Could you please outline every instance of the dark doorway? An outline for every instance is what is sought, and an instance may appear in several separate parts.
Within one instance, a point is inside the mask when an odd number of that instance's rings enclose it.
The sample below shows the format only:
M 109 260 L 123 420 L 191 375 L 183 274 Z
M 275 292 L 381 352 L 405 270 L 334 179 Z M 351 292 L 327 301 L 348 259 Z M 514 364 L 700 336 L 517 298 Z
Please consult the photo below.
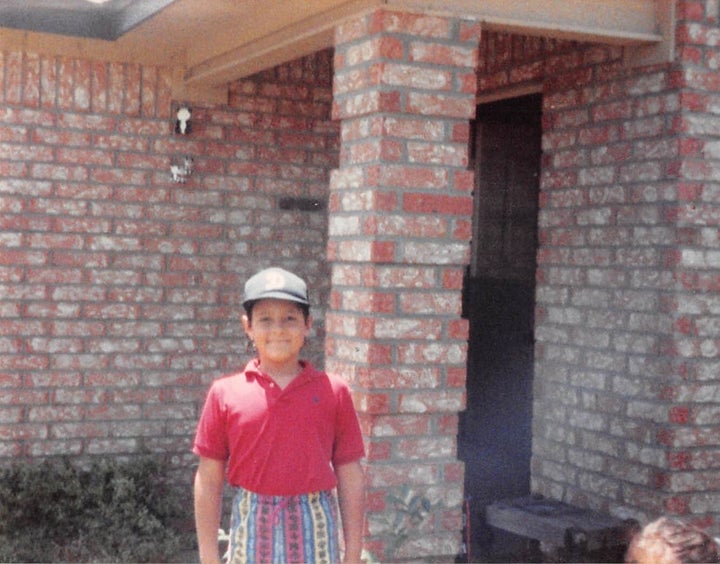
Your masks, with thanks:
M 470 336 L 468 356 L 467 409 L 460 415 L 459 456 L 466 464 L 465 492 L 469 518 L 468 553 L 471 561 L 490 561 L 517 560 L 514 545 L 518 539 L 507 538 L 499 531 L 490 529 L 484 522 L 484 506 L 501 499 L 525 495 L 530 492 L 530 475 L 535 289 L 538 201 L 541 143 L 541 97 L 532 95 L 479 105 L 476 114 L 473 154 L 476 177 L 474 197 L 474 226 L 472 255 L 463 290 L 464 314 L 469 320 Z

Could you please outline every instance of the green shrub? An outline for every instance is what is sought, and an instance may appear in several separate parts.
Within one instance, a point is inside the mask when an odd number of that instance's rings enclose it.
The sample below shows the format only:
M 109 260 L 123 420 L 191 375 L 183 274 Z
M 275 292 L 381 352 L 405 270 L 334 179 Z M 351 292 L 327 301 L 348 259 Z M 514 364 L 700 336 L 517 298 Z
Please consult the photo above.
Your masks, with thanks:
M 52 561 L 75 562 L 161 562 L 171 560 L 180 549 L 180 534 L 172 528 L 172 523 L 191 514 L 179 490 L 170 486 L 167 466 L 148 456 L 125 462 L 103 460 L 83 469 L 66 459 L 37 463 L 25 462 L 0 470 L 0 562 L 48 562 Z

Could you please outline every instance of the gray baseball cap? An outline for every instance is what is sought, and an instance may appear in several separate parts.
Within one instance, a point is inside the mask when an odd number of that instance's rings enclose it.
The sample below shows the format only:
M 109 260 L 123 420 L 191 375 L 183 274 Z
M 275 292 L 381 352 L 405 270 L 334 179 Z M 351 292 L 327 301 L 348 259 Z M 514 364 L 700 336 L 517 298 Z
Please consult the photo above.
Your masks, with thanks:
M 288 271 L 278 267 L 271 267 L 257 273 L 247 280 L 244 287 L 243 304 L 263 299 L 272 298 L 292 301 L 309 306 L 307 291 L 307 285 L 302 278 Z

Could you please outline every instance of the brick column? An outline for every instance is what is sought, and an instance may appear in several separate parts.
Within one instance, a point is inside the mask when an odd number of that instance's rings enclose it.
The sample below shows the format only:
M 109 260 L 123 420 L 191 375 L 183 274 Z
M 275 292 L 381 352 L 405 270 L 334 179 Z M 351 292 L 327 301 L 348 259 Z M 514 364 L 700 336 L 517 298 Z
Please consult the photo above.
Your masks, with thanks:
M 331 267 L 331 297 L 327 316 L 326 369 L 345 375 L 352 382 L 369 453 L 366 468 L 368 499 L 366 548 L 381 560 L 453 556 L 461 552 L 463 491 L 463 467 L 456 456 L 457 415 L 465 406 L 467 324 L 461 317 L 461 292 L 464 267 L 468 263 L 471 226 L 473 174 L 468 169 L 469 119 L 474 115 L 479 32 L 475 26 L 458 20 L 381 10 L 349 22 L 336 30 L 334 117 L 341 120 L 341 163 L 330 179 L 328 259 Z

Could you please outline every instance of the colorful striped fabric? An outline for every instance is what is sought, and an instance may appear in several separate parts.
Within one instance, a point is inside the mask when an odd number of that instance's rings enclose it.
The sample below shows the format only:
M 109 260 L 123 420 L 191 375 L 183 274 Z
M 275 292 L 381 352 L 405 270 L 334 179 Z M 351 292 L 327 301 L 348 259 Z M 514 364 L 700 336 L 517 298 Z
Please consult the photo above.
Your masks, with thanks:
M 332 492 L 318 492 L 296 496 L 266 496 L 238 488 L 233 502 L 228 552 L 230 564 L 304 563 L 331 564 L 340 561 L 336 499 Z

